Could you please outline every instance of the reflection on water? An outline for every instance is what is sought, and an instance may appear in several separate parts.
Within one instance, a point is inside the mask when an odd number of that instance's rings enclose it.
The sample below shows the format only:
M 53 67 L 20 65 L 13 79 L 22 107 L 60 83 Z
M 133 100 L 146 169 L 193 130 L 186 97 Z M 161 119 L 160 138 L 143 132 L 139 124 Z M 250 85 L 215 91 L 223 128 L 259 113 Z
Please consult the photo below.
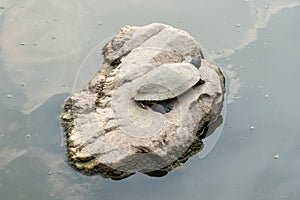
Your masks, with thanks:
M 291 123 L 300 116 L 299 104 L 300 96 L 298 87 L 300 83 L 297 77 L 299 58 L 299 26 L 296 25 L 300 15 L 299 0 L 278 1 L 239 1 L 231 0 L 223 3 L 219 1 L 191 1 L 187 7 L 185 1 L 154 1 L 151 5 L 145 1 L 126 1 L 126 4 L 115 1 L 91 1 L 83 3 L 79 1 L 71 2 L 26 0 L 28 1 L 5 0 L 0 2 L 1 49 L 0 60 L 0 190 L 0 199 L 140 199 L 141 194 L 145 199 L 193 199 L 200 195 L 205 199 L 299 199 L 299 136 L 300 128 Z M 113 34 L 124 24 L 147 24 L 153 21 L 165 22 L 187 31 L 205 46 L 209 52 L 215 51 L 219 58 L 216 62 L 230 71 L 227 75 L 232 84 L 229 74 L 233 73 L 240 87 L 235 93 L 236 97 L 232 103 L 228 105 L 223 132 L 217 144 L 208 156 L 201 160 L 196 155 L 179 169 L 161 178 L 152 178 L 139 175 L 117 182 L 97 177 L 85 177 L 74 171 L 66 164 L 58 116 L 64 100 L 71 91 L 76 73 L 83 59 L 94 46 Z M 234 86 L 228 85 L 227 89 L 231 90 Z M 274 159 L 273 155 L 279 155 L 279 159 Z M 281 9 L 285 7 L 295 7 L 288 9 Z M 224 58 L 225 54 L 231 57 Z

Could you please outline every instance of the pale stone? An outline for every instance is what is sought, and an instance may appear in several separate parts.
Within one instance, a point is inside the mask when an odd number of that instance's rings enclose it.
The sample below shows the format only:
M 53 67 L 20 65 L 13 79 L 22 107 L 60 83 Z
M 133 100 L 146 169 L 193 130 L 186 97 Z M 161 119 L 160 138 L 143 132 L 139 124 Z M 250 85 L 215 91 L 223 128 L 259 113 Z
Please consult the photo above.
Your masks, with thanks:
M 143 75 L 155 68 L 165 63 L 189 62 L 194 55 L 202 53 L 199 45 L 187 32 L 162 24 L 155 23 L 143 27 L 131 26 L 125 26 L 120 31 L 103 49 L 105 63 L 101 69 L 81 92 L 74 94 L 66 101 L 64 108 L 65 112 L 62 116 L 63 124 L 67 137 L 67 147 L 70 163 L 76 168 L 87 174 L 99 173 L 106 177 L 110 177 L 116 179 L 125 177 L 137 172 L 153 175 L 153 171 L 169 171 L 183 163 L 192 155 L 201 149 L 203 145 L 200 139 L 196 135 L 196 131 L 204 129 L 206 125 L 220 113 L 222 108 L 225 90 L 224 85 L 224 76 L 217 66 L 203 59 L 200 69 L 201 78 L 206 83 L 196 86 L 169 102 L 172 106 L 171 111 L 164 114 L 140 107 L 132 98 L 133 93 L 143 80 Z

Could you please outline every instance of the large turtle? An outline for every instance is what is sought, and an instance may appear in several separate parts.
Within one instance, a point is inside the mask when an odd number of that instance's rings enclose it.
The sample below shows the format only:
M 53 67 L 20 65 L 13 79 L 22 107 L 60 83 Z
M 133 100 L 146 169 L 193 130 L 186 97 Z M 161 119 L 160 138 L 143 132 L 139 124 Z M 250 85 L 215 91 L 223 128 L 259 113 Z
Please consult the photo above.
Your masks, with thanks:
M 174 98 L 186 92 L 192 87 L 197 84 L 202 84 L 203 82 L 200 78 L 200 74 L 198 69 L 201 65 L 201 59 L 200 55 L 195 55 L 192 59 L 191 63 L 172 63 L 164 64 L 152 70 L 142 77 L 143 82 L 134 93 L 133 98 L 136 102 L 144 108 L 148 105 L 155 111 L 163 113 L 170 112 L 171 108 L 163 102 L 166 100 Z

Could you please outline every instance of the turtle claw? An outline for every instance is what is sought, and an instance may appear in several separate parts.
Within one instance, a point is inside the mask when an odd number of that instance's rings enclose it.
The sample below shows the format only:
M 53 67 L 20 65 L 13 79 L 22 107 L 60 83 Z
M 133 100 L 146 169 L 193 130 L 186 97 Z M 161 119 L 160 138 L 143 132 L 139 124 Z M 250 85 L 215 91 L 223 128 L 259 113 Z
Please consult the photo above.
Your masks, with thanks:
M 136 104 L 140 107 L 144 109 L 147 109 L 147 107 L 144 103 L 140 101 L 136 101 Z

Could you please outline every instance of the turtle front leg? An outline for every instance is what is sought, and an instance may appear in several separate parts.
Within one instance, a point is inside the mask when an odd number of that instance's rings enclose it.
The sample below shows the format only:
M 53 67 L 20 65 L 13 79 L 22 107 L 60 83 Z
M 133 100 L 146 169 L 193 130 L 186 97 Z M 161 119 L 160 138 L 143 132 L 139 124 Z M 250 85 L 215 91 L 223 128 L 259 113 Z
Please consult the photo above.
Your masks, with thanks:
M 161 104 L 155 104 L 150 107 L 153 111 L 158 112 L 162 114 L 164 114 L 170 112 L 171 108 L 170 110 L 170 107 L 165 106 Z
M 136 101 L 136 104 L 140 107 L 144 109 L 147 109 L 149 106 L 154 112 L 158 112 L 163 114 L 167 113 L 171 111 L 171 107 L 168 105 L 164 103 L 160 103 L 162 104 L 152 101 Z

